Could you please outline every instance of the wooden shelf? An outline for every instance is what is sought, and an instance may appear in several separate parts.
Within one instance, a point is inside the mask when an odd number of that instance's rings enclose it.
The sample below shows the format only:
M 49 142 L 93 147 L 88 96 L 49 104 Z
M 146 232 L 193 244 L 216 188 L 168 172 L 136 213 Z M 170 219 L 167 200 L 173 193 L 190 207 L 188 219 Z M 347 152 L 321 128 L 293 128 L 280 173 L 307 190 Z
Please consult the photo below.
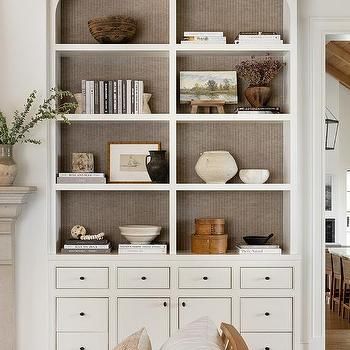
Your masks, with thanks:
M 179 184 L 175 186 L 177 191 L 290 191 L 292 185 L 288 184 Z
M 168 121 L 172 118 L 167 114 L 69 114 L 71 115 L 66 115 L 67 119 L 72 122 L 86 122 L 90 121 L 94 122 L 98 121 L 99 122 L 107 122 L 116 121 L 120 122 L 127 121 L 125 122 L 136 121 Z

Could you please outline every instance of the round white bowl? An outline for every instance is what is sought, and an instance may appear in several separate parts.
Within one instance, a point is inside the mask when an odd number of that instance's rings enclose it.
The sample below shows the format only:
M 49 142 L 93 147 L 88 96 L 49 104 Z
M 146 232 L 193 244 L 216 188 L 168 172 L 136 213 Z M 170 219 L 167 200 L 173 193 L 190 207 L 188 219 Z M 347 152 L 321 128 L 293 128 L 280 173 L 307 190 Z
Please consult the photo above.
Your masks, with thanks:
M 132 244 L 150 244 L 156 237 L 160 235 L 161 228 L 160 226 L 144 225 L 125 225 L 127 226 L 123 226 L 119 227 L 121 234 L 122 235 Z
M 242 181 L 246 184 L 261 184 L 265 183 L 268 179 L 270 175 L 270 174 L 269 170 L 265 169 L 243 169 L 239 171 L 239 176 Z

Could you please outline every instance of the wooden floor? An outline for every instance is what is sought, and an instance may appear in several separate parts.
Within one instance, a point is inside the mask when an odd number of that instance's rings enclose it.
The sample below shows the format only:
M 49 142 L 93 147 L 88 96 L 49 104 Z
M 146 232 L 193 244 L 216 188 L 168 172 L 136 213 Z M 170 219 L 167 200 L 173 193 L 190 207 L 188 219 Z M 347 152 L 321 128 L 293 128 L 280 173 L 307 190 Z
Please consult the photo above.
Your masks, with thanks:
M 329 310 L 329 306 L 326 304 L 326 350 L 350 350 L 350 323 L 348 320 L 340 318 L 337 313 Z

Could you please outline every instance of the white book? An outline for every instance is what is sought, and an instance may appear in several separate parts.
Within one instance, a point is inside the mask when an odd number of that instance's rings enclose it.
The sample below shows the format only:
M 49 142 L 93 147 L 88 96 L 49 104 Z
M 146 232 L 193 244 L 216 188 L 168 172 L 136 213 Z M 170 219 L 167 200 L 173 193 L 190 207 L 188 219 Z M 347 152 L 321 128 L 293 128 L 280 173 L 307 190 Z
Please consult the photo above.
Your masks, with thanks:
M 238 245 L 237 248 L 244 249 L 280 249 L 280 246 L 278 245 Z
M 281 254 L 282 252 L 283 251 L 279 248 L 271 249 L 239 249 L 238 247 L 238 253 L 241 254 Z
M 102 177 L 58 177 L 57 180 L 57 184 L 106 184 L 106 178 Z
M 64 244 L 64 249 L 109 249 L 111 247 L 110 244 L 102 245 L 94 245 L 90 244 L 78 245 Z
M 186 37 L 187 36 L 222 36 L 225 34 L 222 32 L 184 32 L 184 36 Z
M 250 34 L 244 35 L 246 34 L 240 34 L 238 37 L 239 40 L 245 39 L 246 40 L 264 39 L 269 40 L 280 40 L 281 38 L 281 36 L 277 34 L 275 34 L 269 35 L 271 34 L 264 35 L 254 34 Z
M 127 114 L 131 114 L 131 80 L 127 80 L 126 82 L 127 86 L 126 84 L 127 97 L 126 102 L 127 102 L 126 111 Z
M 86 99 L 86 80 L 82 80 L 82 93 L 83 97 L 82 102 L 82 113 L 86 113 L 86 101 L 85 103 Z
M 213 45 L 217 45 L 226 44 L 226 40 L 222 40 L 224 41 L 181 41 L 181 45 Z
M 118 110 L 118 85 L 117 81 L 113 81 L 113 114 L 117 114 L 118 113 L 117 108 Z
M 85 108 L 86 114 L 91 114 L 91 110 L 90 97 L 90 81 L 85 81 Z
M 235 40 L 234 44 L 247 45 L 279 45 L 283 44 L 283 41 L 281 40 L 273 40 L 275 41 L 269 40 Z
M 118 101 L 117 108 L 118 106 L 117 112 L 118 114 L 122 114 L 122 80 L 118 80 Z
M 134 84 L 134 89 L 135 95 L 134 99 L 135 103 L 135 114 L 139 114 L 140 113 L 139 110 L 139 81 L 135 81 Z
M 94 81 L 90 81 L 90 109 L 90 113 L 93 114 L 95 113 L 94 108 Z
M 123 244 L 119 244 L 118 247 L 118 253 L 121 254 L 167 254 L 167 245 L 156 245 L 152 244 L 146 245 L 135 245 Z
M 143 114 L 143 101 L 144 87 L 144 83 L 143 81 L 139 81 L 139 108 L 140 114 Z
M 184 40 L 182 41 L 194 41 L 192 42 L 201 41 L 208 42 L 226 41 L 226 37 L 222 37 L 206 36 L 198 36 L 194 37 L 184 37 Z
M 105 174 L 103 173 L 59 173 L 59 177 L 105 177 Z
M 99 81 L 99 112 L 100 114 L 104 114 L 104 81 Z

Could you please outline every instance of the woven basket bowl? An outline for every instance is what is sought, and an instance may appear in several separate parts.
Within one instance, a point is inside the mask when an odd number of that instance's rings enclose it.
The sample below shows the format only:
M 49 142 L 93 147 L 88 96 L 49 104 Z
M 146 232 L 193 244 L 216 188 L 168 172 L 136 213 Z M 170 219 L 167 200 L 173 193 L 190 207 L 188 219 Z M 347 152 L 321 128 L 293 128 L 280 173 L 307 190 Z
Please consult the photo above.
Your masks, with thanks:
M 99 43 L 104 44 L 113 44 L 124 43 L 129 41 L 133 38 L 136 33 L 136 23 L 134 19 L 130 17 L 122 16 L 111 16 L 107 17 L 95 18 L 88 21 L 88 26 L 91 34 Z

